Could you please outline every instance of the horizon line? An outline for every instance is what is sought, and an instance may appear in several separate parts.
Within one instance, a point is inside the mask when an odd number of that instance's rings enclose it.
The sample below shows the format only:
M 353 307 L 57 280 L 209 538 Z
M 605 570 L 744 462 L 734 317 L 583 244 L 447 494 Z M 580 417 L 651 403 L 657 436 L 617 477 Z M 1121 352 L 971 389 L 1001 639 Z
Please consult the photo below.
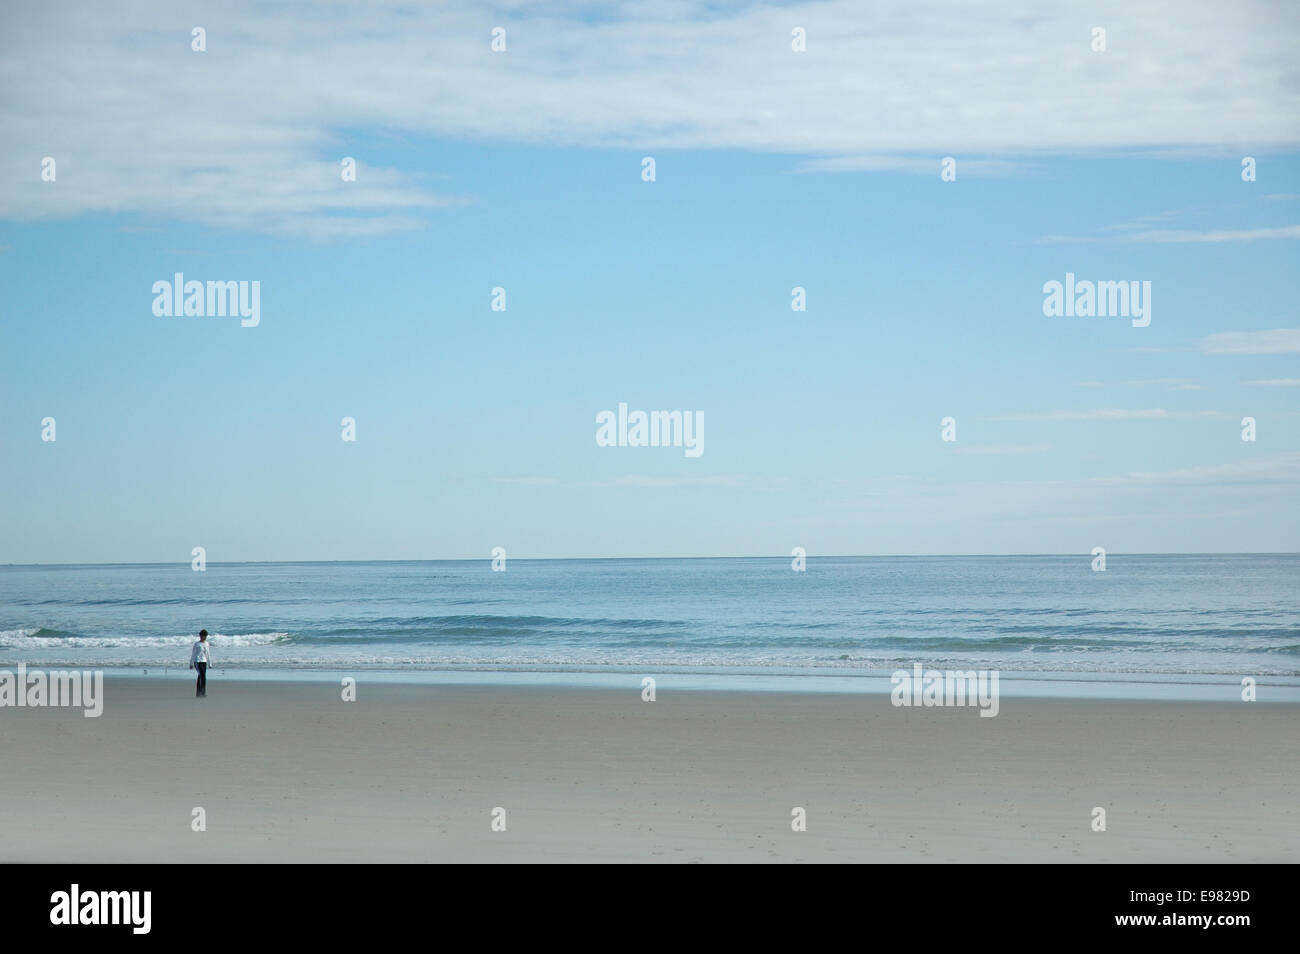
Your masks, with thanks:
M 1092 557 L 1092 552 L 982 553 L 863 554 L 805 554 L 805 559 L 918 559 L 943 558 L 1084 557 Z M 205 565 L 231 566 L 238 565 L 402 563 L 462 563 L 491 562 L 495 558 L 488 556 L 465 558 L 407 558 L 304 560 L 254 560 L 206 561 Z M 787 560 L 795 555 L 751 555 L 590 557 L 506 557 L 516 562 L 596 562 L 666 560 Z M 1106 556 L 1300 556 L 1300 551 L 1107 551 Z M 114 567 L 190 565 L 190 560 L 170 561 L 139 561 L 96 563 L 63 563 L 59 562 L 3 563 L 0 568 L 50 567 Z

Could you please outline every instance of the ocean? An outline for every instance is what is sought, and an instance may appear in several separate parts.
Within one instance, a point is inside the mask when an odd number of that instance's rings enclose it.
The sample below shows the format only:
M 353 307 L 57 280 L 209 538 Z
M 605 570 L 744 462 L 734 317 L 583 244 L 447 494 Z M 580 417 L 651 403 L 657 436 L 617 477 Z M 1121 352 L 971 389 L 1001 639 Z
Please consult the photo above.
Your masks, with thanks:
M 1300 675 L 1300 555 L 1108 555 L 1106 571 L 1094 572 L 1087 554 L 1064 556 L 894 557 L 809 557 L 805 572 L 792 571 L 790 558 L 509 560 L 505 572 L 492 571 L 490 560 L 458 561 L 209 564 L 203 573 L 183 564 L 0 567 L 0 665 L 124 669 L 185 668 L 197 630 L 209 629 L 216 669 L 254 674 L 315 671 L 537 673 L 733 674 L 796 677 L 873 675 L 911 666 L 1075 675 L 1092 680 L 1214 676 L 1278 677 L 1287 685 Z

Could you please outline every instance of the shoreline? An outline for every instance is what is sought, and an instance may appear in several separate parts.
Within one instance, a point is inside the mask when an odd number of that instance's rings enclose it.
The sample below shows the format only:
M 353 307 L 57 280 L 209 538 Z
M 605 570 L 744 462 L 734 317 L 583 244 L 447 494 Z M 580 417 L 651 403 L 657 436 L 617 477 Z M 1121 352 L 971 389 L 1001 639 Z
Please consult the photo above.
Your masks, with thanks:
M 0 811 L 12 821 L 0 846 L 0 862 L 530 861 L 1252 862 L 1300 860 L 1300 748 L 1295 711 L 1283 705 L 1004 698 L 997 718 L 981 718 L 974 708 L 898 708 L 871 694 L 674 691 L 660 683 L 654 703 L 642 701 L 639 684 L 621 689 L 358 683 L 356 702 L 343 702 L 338 684 L 211 678 L 208 699 L 196 700 L 187 670 L 185 679 L 107 678 L 103 716 L 86 719 L 77 709 L 0 709 L 0 741 L 22 758 L 21 769 L 0 774 Z M 807 831 L 791 831 L 793 809 L 806 809 Z M 492 831 L 492 811 L 506 808 L 507 831 Z M 1091 830 L 1096 807 L 1107 811 L 1107 831 Z M 206 831 L 191 830 L 194 808 L 205 809 Z
M 892 690 L 891 670 L 824 670 L 770 671 L 738 668 L 712 671 L 659 669 L 470 668 L 246 668 L 218 666 L 210 671 L 211 678 L 230 682 L 275 683 L 338 683 L 345 677 L 380 685 L 467 686 L 573 689 L 640 690 L 643 677 L 652 676 L 659 687 L 679 691 L 830 694 L 835 695 L 888 695 Z M 1128 700 L 1135 701 L 1242 702 L 1242 674 L 1205 673 L 1145 673 L 1000 670 L 1000 694 L 1007 698 Z M 106 679 L 193 680 L 193 674 L 184 666 L 121 667 L 0 661 L 0 671 L 15 670 L 22 664 L 29 671 L 101 671 Z M 1300 675 L 1254 675 L 1257 703 L 1300 704 Z

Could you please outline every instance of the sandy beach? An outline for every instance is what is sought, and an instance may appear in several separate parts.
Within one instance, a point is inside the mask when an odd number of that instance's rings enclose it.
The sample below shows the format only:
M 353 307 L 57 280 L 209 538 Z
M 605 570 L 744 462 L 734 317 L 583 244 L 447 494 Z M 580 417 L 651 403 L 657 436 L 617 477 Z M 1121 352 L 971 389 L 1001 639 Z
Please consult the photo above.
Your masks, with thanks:
M 0 741 L 12 767 L 0 775 L 0 812 L 8 821 L 0 857 L 5 862 L 242 861 L 618 861 L 731 862 L 824 861 L 1247 862 L 1300 860 L 1300 710 L 1284 704 L 1005 700 L 997 718 L 980 718 L 976 709 L 895 709 L 885 696 L 722 692 L 661 692 L 656 702 L 642 702 L 639 690 L 367 685 L 362 678 L 356 703 L 343 702 L 337 684 L 213 681 L 209 698 L 196 702 L 188 680 L 109 678 L 102 717 L 85 719 L 79 709 L 0 709 Z M 1107 831 L 1090 830 L 1095 806 L 1107 810 Z M 790 829 L 795 806 L 807 811 L 807 831 Z M 207 831 L 191 831 L 193 808 L 205 809 Z M 492 831 L 492 811 L 505 808 L 506 831 Z

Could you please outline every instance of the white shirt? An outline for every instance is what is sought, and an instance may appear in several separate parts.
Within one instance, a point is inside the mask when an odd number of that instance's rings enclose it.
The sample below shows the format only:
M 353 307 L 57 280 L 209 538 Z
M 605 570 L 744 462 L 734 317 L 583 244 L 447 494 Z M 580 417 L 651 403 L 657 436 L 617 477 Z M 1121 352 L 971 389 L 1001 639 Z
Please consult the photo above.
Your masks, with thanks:
M 194 643 L 192 650 L 190 666 L 194 666 L 199 661 L 210 664 L 210 645 L 207 641 L 199 640 Z

